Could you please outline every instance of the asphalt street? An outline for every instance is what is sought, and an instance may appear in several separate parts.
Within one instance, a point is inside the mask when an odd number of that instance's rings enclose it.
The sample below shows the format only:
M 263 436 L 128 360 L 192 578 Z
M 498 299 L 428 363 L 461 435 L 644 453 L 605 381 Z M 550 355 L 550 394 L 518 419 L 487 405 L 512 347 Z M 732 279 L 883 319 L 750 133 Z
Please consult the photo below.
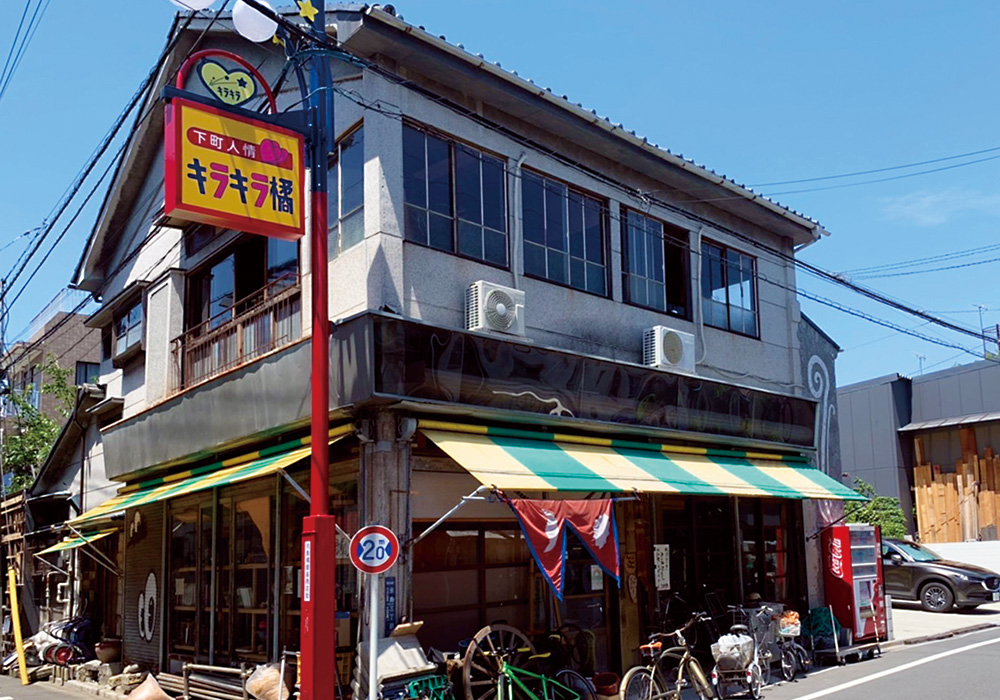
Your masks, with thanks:
M 916 700 L 959 697 L 963 700 L 996 700 L 1000 695 L 1000 629 L 989 629 L 937 641 L 894 648 L 880 657 L 841 666 L 821 667 L 811 672 L 807 677 L 765 688 L 763 696 L 766 700 L 817 700 L 824 698 L 831 700 Z

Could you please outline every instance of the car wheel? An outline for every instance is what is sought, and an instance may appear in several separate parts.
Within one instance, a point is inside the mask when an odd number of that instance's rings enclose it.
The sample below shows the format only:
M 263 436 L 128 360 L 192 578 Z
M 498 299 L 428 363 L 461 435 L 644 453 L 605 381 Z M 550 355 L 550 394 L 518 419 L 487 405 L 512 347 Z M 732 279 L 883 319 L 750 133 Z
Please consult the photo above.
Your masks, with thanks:
M 937 582 L 930 582 L 922 587 L 920 595 L 920 601 L 924 610 L 935 612 L 944 612 L 950 610 L 954 601 L 954 596 L 949 587 L 943 583 Z

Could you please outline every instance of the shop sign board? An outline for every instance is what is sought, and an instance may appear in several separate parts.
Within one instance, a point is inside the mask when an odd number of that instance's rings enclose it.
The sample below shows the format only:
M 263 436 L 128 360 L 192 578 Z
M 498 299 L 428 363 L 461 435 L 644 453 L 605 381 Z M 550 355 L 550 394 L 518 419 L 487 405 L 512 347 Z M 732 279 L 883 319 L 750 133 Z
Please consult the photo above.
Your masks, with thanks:
M 294 240 L 304 236 L 304 137 L 294 131 L 220 107 L 214 107 L 183 98 L 174 98 L 166 105 L 165 126 L 165 214 L 169 217 L 274 237 Z
M 396 535 L 388 528 L 378 525 L 371 525 L 361 529 L 352 537 L 350 545 L 350 557 L 353 564 L 359 571 L 369 574 L 380 574 L 391 568 L 398 559 L 400 546 Z

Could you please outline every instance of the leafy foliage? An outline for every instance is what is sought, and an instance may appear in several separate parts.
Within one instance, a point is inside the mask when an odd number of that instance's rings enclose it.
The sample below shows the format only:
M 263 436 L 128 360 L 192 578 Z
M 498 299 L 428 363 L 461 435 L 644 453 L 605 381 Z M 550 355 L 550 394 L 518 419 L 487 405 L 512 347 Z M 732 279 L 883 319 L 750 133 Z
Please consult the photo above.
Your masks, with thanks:
M 29 389 L 25 393 L 13 392 L 8 395 L 9 404 L 13 409 L 14 416 L 7 420 L 1 458 L 5 473 L 12 474 L 12 480 L 5 492 L 12 493 L 30 486 L 59 434 L 61 425 L 34 407 L 28 397 L 32 393 Z M 57 411 L 64 419 L 72 413 L 76 396 L 76 388 L 68 383 L 71 370 L 61 368 L 54 357 L 49 356 L 41 368 L 44 377 L 50 379 L 41 386 L 41 393 L 55 396 L 58 400 Z
M 884 496 L 877 495 L 873 486 L 858 478 L 854 478 L 854 490 L 870 500 L 866 502 L 851 501 L 845 505 L 846 522 L 851 523 L 862 523 L 881 526 L 882 538 L 902 538 L 909 534 L 907 521 L 898 499 Z

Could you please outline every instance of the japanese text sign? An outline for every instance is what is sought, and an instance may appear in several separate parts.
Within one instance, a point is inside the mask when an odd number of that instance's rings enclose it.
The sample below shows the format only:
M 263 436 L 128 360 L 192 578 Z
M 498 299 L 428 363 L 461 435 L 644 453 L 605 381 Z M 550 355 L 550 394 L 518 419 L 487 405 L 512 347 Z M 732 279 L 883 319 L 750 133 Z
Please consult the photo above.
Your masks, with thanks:
M 253 233 L 295 240 L 304 234 L 304 136 L 287 129 L 176 97 L 166 106 L 165 127 L 165 215 L 173 217 Z

